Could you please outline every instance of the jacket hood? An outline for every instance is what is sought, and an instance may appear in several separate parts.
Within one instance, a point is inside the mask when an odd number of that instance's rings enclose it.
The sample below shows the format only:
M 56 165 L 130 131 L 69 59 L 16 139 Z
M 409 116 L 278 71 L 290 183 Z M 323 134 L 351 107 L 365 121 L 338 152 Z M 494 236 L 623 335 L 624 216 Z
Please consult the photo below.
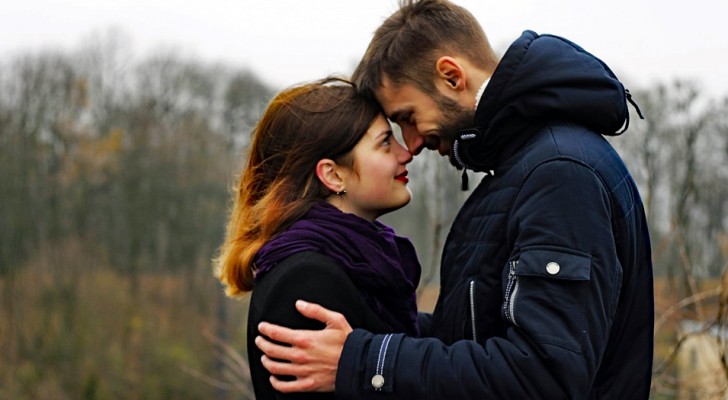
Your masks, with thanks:
M 460 132 L 453 146 L 455 159 L 465 168 L 481 171 L 495 168 L 499 159 L 510 154 L 511 150 L 522 144 L 539 128 L 548 122 L 561 121 L 579 124 L 604 135 L 614 135 L 627 121 L 628 115 L 627 102 L 629 93 L 606 64 L 569 40 L 553 35 L 539 35 L 532 31 L 526 31 L 509 48 L 498 65 L 485 90 L 476 112 L 474 128 Z

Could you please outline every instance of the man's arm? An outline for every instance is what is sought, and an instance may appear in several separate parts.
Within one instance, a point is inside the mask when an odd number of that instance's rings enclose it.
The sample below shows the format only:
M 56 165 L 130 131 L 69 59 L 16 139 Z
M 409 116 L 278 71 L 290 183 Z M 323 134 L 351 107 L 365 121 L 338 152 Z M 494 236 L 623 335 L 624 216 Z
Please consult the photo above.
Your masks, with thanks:
M 262 359 L 263 366 L 272 373 L 271 383 L 276 390 L 286 393 L 304 391 L 330 392 L 334 391 L 337 368 L 345 340 L 352 330 L 348 322 L 342 314 L 328 310 L 318 305 L 299 300 L 296 304 L 296 308 L 306 317 L 317 320 L 325 324 L 326 328 L 322 330 L 295 330 L 264 322 L 259 325 L 260 333 L 277 342 L 290 344 L 290 347 L 273 343 L 260 336 L 255 339 L 255 344 L 266 354 Z M 296 376 L 296 381 L 284 381 L 277 379 L 274 375 L 285 376 Z M 274 361 L 278 359 L 284 361 Z
M 536 167 L 522 186 L 514 202 L 509 228 L 515 242 L 512 264 L 487 268 L 504 268 L 504 317 L 511 323 L 505 335 L 488 339 L 484 344 L 463 340 L 448 346 L 434 339 L 393 338 L 388 350 L 394 345 L 397 349 L 377 368 L 378 354 L 382 354 L 381 336 L 356 330 L 348 337 L 339 365 L 336 393 L 344 398 L 363 399 L 370 397 L 375 390 L 369 382 L 377 371 L 383 372 L 384 382 L 392 382 L 391 397 L 402 399 L 476 398 L 527 398 L 532 399 L 587 398 L 603 355 L 612 323 L 621 280 L 621 270 L 612 235 L 609 195 L 601 181 L 590 168 L 570 160 L 555 160 Z

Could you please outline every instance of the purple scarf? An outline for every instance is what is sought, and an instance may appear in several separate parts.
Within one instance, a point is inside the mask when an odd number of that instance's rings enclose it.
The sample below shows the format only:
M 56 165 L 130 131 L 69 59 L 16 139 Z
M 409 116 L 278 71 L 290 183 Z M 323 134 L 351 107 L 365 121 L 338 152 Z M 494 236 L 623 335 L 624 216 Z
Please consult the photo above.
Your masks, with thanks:
M 254 259 L 257 269 L 255 279 L 257 280 L 289 256 L 304 251 L 312 251 L 328 256 L 343 267 L 352 280 L 360 289 L 367 303 L 395 332 L 403 332 L 413 336 L 418 336 L 416 295 L 415 291 L 420 278 L 421 269 L 414 247 L 408 239 L 397 236 L 391 228 L 377 221 L 372 223 L 355 215 L 342 212 L 330 204 L 322 202 L 313 206 L 305 215 L 288 229 L 273 238 L 260 248 Z

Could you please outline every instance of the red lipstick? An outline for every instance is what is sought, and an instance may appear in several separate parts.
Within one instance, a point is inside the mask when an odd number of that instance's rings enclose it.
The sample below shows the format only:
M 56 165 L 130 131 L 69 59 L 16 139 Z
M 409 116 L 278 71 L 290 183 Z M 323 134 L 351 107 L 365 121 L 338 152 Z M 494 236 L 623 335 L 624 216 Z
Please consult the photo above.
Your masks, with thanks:
M 409 172 L 405 170 L 404 172 L 400 174 L 395 177 L 395 180 L 399 181 L 405 184 L 407 184 L 409 181 L 408 176 L 407 178 L 408 173 Z

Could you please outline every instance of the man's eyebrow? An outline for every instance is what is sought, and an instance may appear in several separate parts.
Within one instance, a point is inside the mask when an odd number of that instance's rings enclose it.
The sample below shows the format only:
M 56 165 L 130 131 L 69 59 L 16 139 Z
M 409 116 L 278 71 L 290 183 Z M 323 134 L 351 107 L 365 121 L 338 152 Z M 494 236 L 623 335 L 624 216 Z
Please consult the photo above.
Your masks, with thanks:
M 404 110 L 396 110 L 392 112 L 388 117 L 391 121 L 398 122 L 404 115 L 408 111 Z

